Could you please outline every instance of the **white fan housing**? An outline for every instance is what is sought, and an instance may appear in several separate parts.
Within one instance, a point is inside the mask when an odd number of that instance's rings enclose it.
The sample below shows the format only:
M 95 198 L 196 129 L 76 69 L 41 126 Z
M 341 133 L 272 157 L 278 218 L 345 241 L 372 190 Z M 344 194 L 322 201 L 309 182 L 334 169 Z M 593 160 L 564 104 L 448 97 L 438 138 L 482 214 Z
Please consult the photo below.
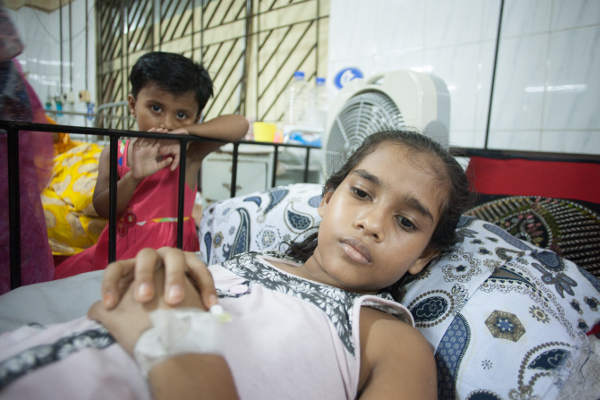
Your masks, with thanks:
M 405 69 L 387 72 L 364 79 L 354 79 L 340 90 L 329 106 L 326 131 L 323 141 L 324 156 L 323 161 L 323 172 L 325 179 L 344 164 L 348 157 L 363 141 L 368 135 L 383 130 L 410 128 L 417 130 L 436 140 L 445 147 L 448 146 L 450 122 L 450 97 L 445 83 L 437 76 Z

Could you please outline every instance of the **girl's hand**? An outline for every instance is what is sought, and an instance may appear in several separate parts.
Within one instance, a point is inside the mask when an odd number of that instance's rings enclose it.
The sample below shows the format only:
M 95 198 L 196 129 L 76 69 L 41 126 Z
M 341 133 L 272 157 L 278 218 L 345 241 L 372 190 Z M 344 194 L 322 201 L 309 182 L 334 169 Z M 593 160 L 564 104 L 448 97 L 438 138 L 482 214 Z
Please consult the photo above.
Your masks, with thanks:
M 160 153 L 160 149 L 163 144 L 161 140 L 144 138 L 139 138 L 133 143 L 131 169 L 133 178 L 137 180 L 143 179 L 155 173 L 159 170 L 173 163 L 174 157 L 163 157 Z
M 116 307 L 129 287 L 133 287 L 133 298 L 140 303 L 147 303 L 156 300 L 155 293 L 162 297 L 163 288 L 155 285 L 154 276 L 157 270 L 165 269 L 164 296 L 165 303 L 172 306 L 181 304 L 182 301 L 188 297 L 190 289 L 186 289 L 186 274 L 196 288 L 192 292 L 199 292 L 203 305 L 207 309 L 216 304 L 218 300 L 212 276 L 206 265 L 193 253 L 167 247 L 157 250 L 147 248 L 140 251 L 134 259 L 116 261 L 108 266 L 105 271 L 101 289 L 103 305 L 108 309 Z
M 162 268 L 155 273 L 152 282 L 157 288 L 157 296 L 152 300 L 144 304 L 135 300 L 135 285 L 131 285 L 126 290 L 119 304 L 111 310 L 107 310 L 100 302 L 96 302 L 88 311 L 88 318 L 95 320 L 103 324 L 122 347 L 131 355 L 137 341 L 144 331 L 152 327 L 152 325 L 149 314 L 157 308 L 173 308 L 164 301 L 162 290 L 165 279 L 165 271 Z M 195 291 L 189 280 L 184 279 L 184 284 L 190 293 L 178 306 L 199 308 L 205 310 L 199 295 Z

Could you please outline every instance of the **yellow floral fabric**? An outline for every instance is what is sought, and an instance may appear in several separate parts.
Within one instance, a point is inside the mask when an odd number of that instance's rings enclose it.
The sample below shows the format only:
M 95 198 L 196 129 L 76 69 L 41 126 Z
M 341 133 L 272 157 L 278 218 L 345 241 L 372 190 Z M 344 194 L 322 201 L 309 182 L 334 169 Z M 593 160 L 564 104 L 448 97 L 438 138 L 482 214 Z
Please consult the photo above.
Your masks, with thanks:
M 107 220 L 98 216 L 92 204 L 92 198 L 98 174 L 98 163 L 102 147 L 96 144 L 84 143 L 69 150 L 55 157 L 51 181 L 47 188 L 41 193 L 41 197 L 45 215 L 49 242 L 53 255 L 67 256 L 76 254 L 95 244 Z
M 83 143 L 82 142 L 76 141 L 71 140 L 70 135 L 66 133 L 53 133 L 54 151 L 53 157 L 55 157 Z M 56 125 L 58 124 L 50 117 L 46 114 L 46 123 Z
M 55 157 L 77 146 L 83 144 L 78 141 L 74 141 L 70 139 L 70 135 L 65 133 L 56 133 L 54 140 L 54 157 Z

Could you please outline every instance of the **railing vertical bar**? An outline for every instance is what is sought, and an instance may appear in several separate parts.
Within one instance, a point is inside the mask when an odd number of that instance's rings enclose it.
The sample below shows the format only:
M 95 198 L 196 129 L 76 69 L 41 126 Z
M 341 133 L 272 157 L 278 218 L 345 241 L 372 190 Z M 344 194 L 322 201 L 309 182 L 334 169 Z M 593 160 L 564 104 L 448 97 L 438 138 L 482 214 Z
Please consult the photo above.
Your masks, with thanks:
M 308 182 L 309 165 L 310 155 L 310 148 L 306 148 L 306 154 L 304 170 L 303 182 L 306 183 Z
M 184 216 L 184 207 L 185 185 L 186 185 L 185 178 L 186 170 L 187 144 L 187 140 L 180 140 L 180 153 L 179 176 L 178 210 L 177 211 L 177 246 L 179 249 L 183 249 L 183 238 Z
M 116 261 L 116 234 L 117 212 L 117 185 L 118 175 L 117 171 L 118 155 L 118 146 L 119 134 L 112 132 L 109 134 L 110 138 L 110 158 L 109 181 L 109 232 L 108 264 Z
M 236 195 L 237 173 L 238 155 L 238 153 L 239 143 L 233 143 L 233 157 L 232 174 L 230 192 L 230 197 L 235 197 Z
M 271 187 L 275 187 L 276 183 L 277 164 L 278 162 L 278 152 L 279 146 L 276 144 L 274 144 L 273 164 L 272 169 L 272 178 Z
M 11 290 L 21 286 L 21 248 L 20 241 L 21 237 L 20 216 L 20 185 L 19 162 L 19 132 L 18 128 L 14 126 L 7 127 L 7 150 L 8 172 L 9 194 L 9 226 L 10 236 L 9 240 L 10 250 L 10 282 Z

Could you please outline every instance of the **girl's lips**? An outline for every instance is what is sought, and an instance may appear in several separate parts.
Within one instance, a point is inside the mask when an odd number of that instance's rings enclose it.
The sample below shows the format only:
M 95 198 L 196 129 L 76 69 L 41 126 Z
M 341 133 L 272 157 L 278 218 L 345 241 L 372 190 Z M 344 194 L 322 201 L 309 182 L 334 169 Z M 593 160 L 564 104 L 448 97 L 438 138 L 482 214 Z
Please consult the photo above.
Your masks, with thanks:
M 340 242 L 345 253 L 353 260 L 359 263 L 367 264 L 371 262 L 371 255 L 368 247 L 364 245 L 361 241 L 353 238 L 343 238 Z

